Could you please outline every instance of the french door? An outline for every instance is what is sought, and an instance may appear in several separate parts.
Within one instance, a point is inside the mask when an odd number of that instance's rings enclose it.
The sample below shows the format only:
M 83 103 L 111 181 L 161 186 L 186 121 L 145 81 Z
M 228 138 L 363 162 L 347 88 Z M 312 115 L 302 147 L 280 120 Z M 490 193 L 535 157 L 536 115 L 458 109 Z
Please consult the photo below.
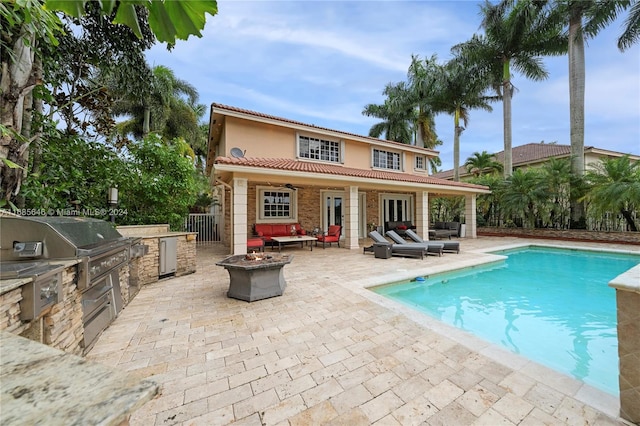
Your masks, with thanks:
M 345 215 L 344 192 L 324 192 L 322 196 L 322 225 L 324 230 L 326 231 L 330 225 L 339 225 L 344 227 L 340 238 L 345 237 L 344 220 Z M 366 214 L 365 216 L 366 197 L 366 193 L 359 193 L 359 209 L 358 214 L 359 234 L 359 238 L 364 238 L 366 235 Z
M 413 221 L 413 197 L 410 195 L 390 194 L 386 194 L 381 197 L 382 216 L 384 219 L 384 223 L 391 221 Z
M 322 221 L 323 219 L 323 229 L 326 231 L 330 225 L 338 225 L 343 226 L 344 218 L 344 198 L 342 193 L 330 193 L 328 192 L 324 194 Z

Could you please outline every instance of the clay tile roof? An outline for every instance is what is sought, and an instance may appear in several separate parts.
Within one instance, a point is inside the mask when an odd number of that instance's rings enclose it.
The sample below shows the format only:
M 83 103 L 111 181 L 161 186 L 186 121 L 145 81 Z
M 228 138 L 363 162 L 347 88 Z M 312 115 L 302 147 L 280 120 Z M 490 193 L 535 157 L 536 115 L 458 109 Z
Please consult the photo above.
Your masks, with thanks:
M 512 160 L 514 166 L 545 160 L 554 157 L 561 157 L 570 155 L 571 151 L 570 145 L 547 144 L 543 143 L 529 143 L 512 149 Z M 504 151 L 495 154 L 497 161 L 504 161 Z
M 212 107 L 219 109 L 253 116 L 295 125 L 318 129 L 320 131 L 327 131 L 337 133 L 362 139 L 367 139 L 372 141 L 388 143 L 389 144 L 399 145 L 406 149 L 409 146 L 437 155 L 439 152 L 426 148 L 383 139 L 360 135 L 353 133 L 323 127 L 288 119 L 241 108 L 226 105 L 217 103 L 212 103 Z
M 457 187 L 483 189 L 489 189 L 484 186 L 460 182 L 454 182 L 436 178 L 432 176 L 422 176 L 405 173 L 391 172 L 380 170 L 368 170 L 344 167 L 342 166 L 280 158 L 252 158 L 244 157 L 240 158 L 228 157 L 218 157 L 215 161 L 216 164 L 221 164 L 247 167 L 271 169 L 279 170 L 348 177 L 373 179 L 422 184 L 432 184 L 451 187 Z
M 528 164 L 544 161 L 550 158 L 559 157 L 566 157 L 571 155 L 571 145 L 564 145 L 545 143 L 530 143 L 512 148 L 512 162 L 514 168 Z M 453 177 L 453 169 L 434 174 L 433 176 L 443 179 L 447 179 Z M 494 154 L 496 161 L 502 163 L 504 160 L 504 150 Z M 468 173 L 465 166 L 460 166 L 458 170 L 460 175 L 467 175 Z M 585 146 L 585 151 L 593 148 Z

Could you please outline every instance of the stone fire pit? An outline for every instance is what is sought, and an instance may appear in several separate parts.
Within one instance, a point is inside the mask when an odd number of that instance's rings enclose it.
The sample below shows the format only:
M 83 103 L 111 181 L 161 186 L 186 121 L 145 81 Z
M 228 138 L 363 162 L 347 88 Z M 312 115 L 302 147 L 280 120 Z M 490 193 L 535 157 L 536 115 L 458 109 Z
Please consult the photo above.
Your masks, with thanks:
M 283 267 L 292 261 L 293 256 L 289 255 L 258 253 L 231 256 L 217 263 L 218 266 L 222 266 L 229 272 L 230 284 L 227 296 L 249 302 L 282 295 L 286 287 L 286 283 L 283 273 Z

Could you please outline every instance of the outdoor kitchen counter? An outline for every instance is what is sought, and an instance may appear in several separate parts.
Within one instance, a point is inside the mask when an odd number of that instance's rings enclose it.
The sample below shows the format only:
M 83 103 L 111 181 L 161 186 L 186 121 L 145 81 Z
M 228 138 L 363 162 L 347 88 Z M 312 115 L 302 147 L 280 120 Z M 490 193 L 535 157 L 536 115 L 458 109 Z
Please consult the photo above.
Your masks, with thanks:
M 0 279 L 0 295 L 25 285 L 33 281 L 33 277 L 27 277 L 23 278 Z M 71 266 L 75 265 L 79 262 L 76 258 L 71 260 L 62 260 L 51 262 L 50 263 L 63 266 L 60 269 L 65 269 Z
M 1 417 L 3 425 L 47 424 L 54 425 L 98 425 L 119 425 L 128 420 L 131 413 L 158 394 L 159 386 L 152 381 L 136 379 L 133 375 L 113 370 L 105 366 L 88 361 L 81 357 L 65 353 L 59 350 L 6 332 L 0 332 L 0 395 Z
M 27 284 L 32 281 L 32 278 L 20 278 L 8 279 L 0 280 L 0 295 L 1 295 L 15 289 Z

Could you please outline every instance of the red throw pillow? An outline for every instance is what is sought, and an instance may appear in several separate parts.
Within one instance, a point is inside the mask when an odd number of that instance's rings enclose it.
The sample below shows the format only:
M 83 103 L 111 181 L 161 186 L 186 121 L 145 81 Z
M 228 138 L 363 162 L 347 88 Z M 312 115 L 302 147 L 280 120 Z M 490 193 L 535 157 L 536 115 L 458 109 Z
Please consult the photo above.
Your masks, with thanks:
M 399 225 L 396 228 L 399 230 L 406 230 L 407 228 L 407 226 L 403 224 Z

